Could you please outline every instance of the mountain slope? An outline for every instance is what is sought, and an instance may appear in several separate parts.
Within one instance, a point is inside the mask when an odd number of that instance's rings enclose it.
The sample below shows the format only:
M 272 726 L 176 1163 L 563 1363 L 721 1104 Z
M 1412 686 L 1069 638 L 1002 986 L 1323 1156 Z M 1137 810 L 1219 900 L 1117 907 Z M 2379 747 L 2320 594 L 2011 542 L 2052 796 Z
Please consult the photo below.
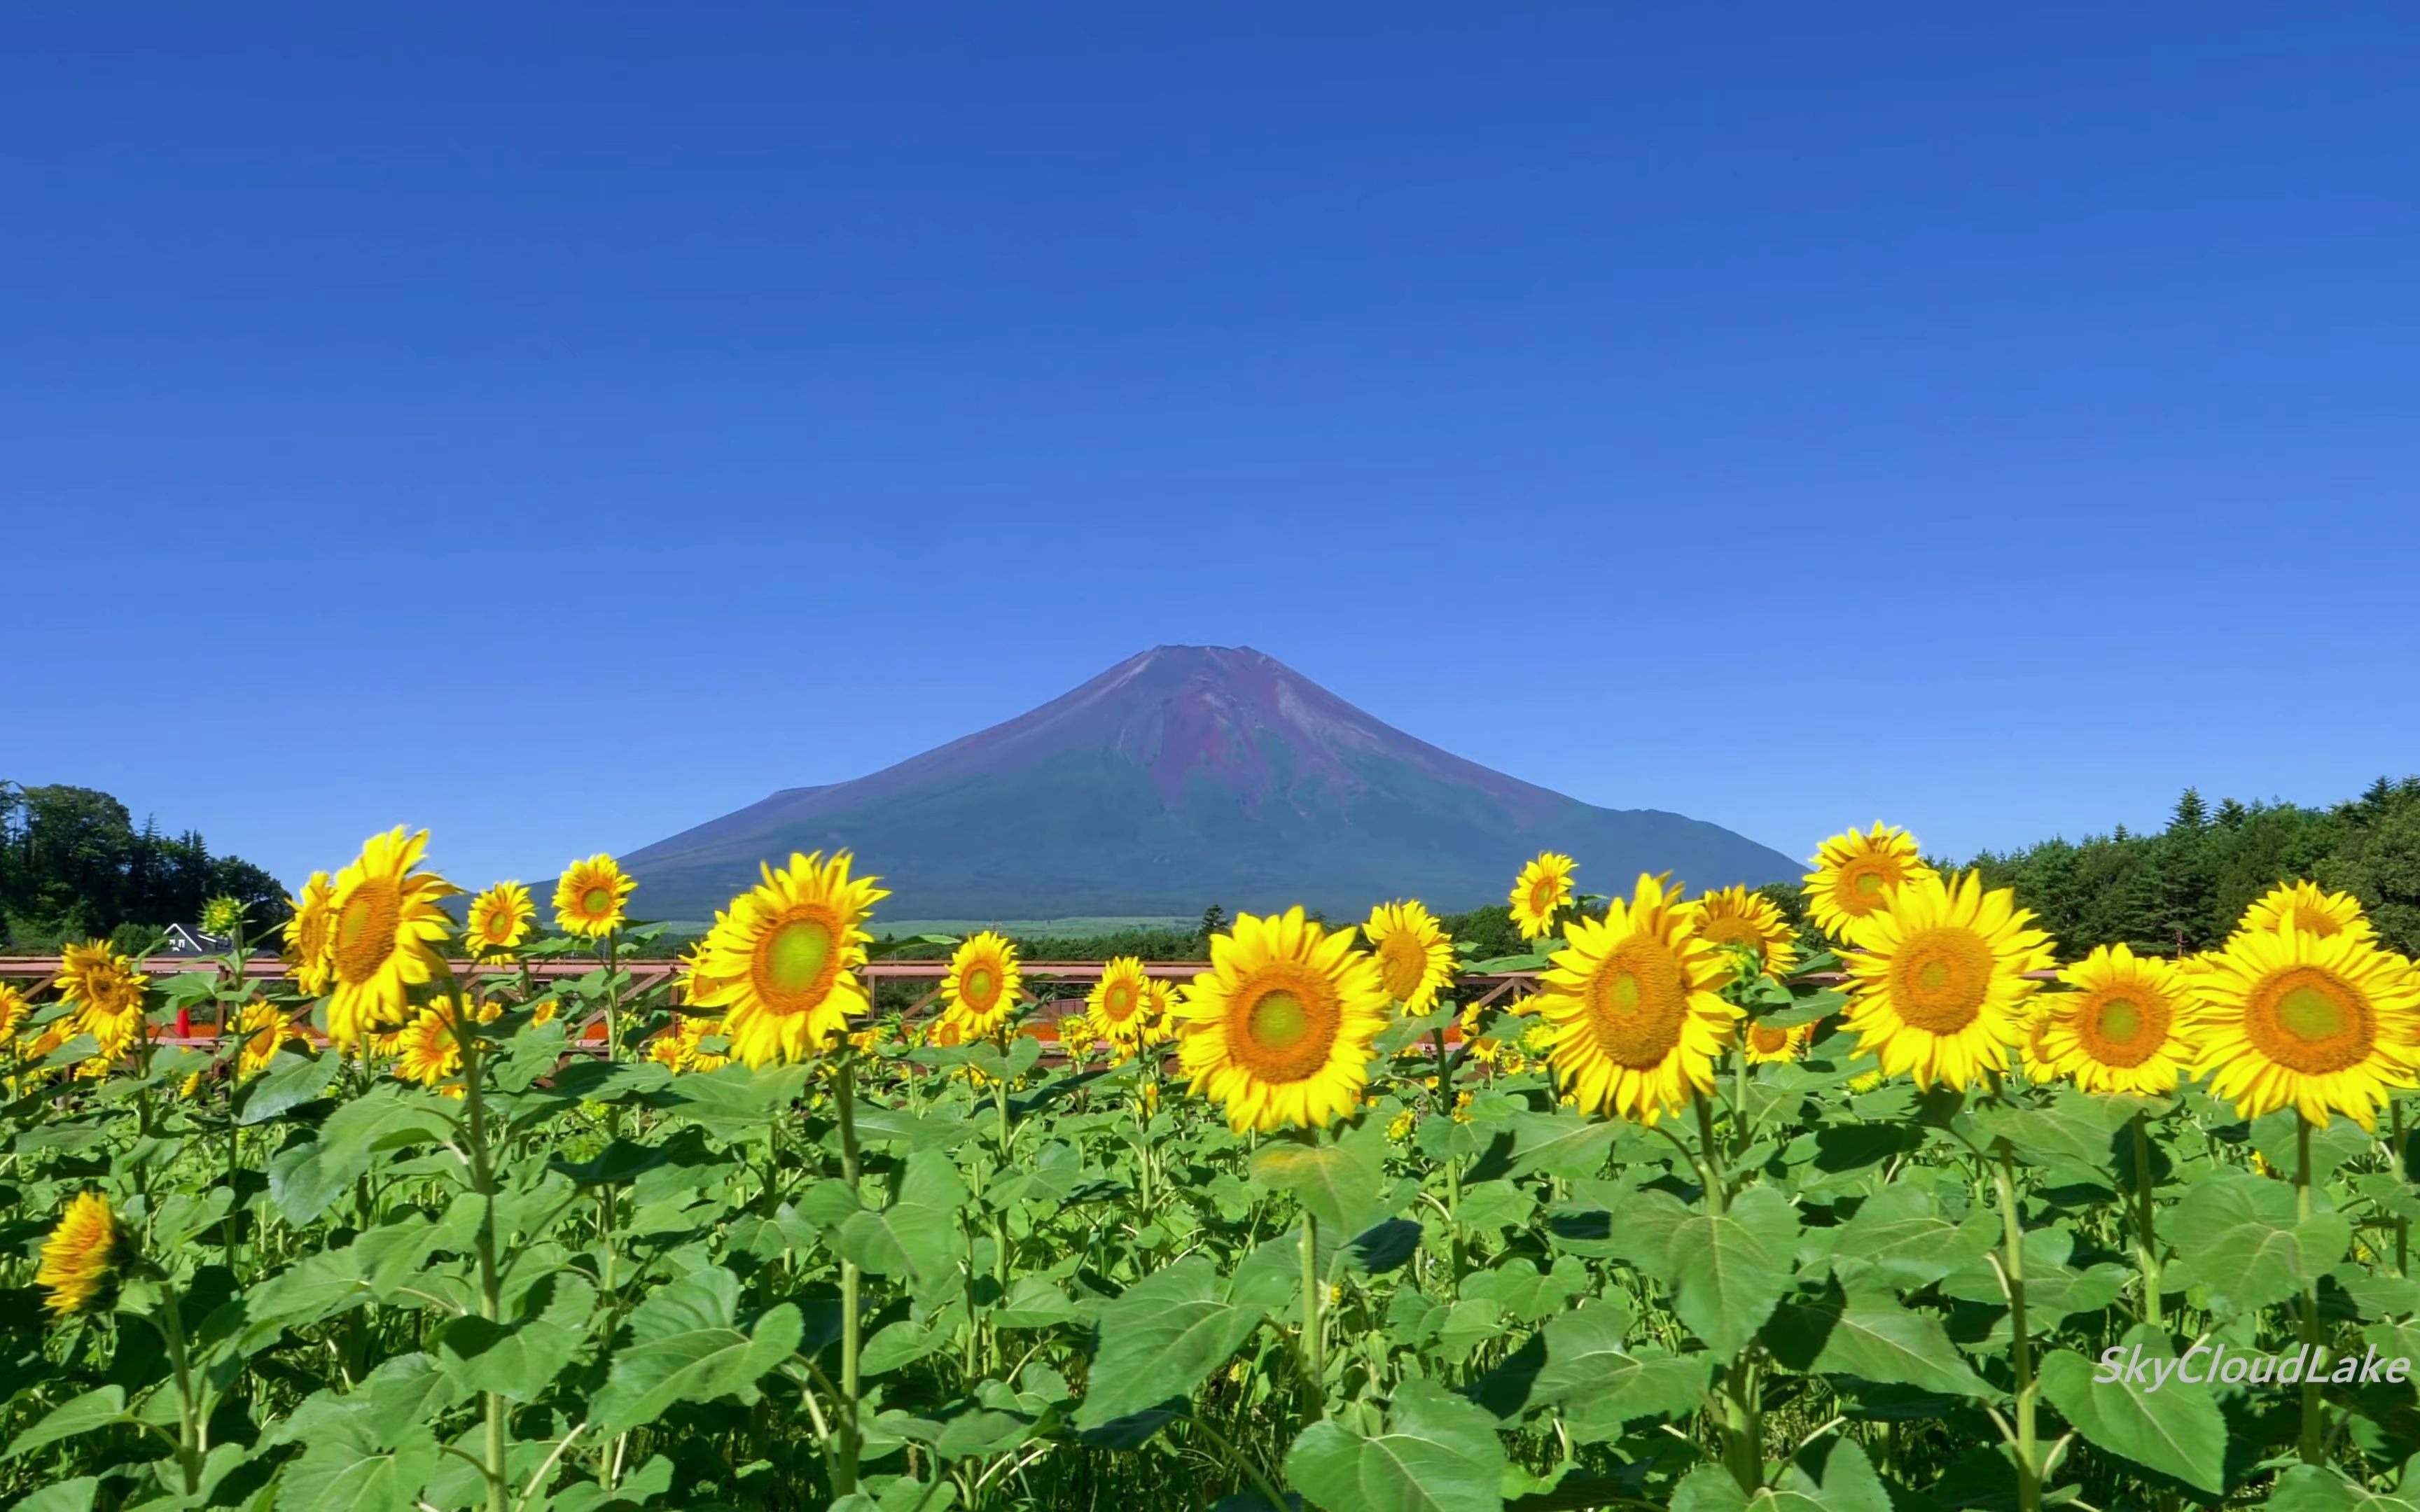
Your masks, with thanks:
M 628 856 L 649 917 L 703 918 L 755 876 L 757 860 L 845 845 L 895 893 L 882 907 L 890 918 L 1042 918 L 1086 914 L 1191 914 L 1210 903 L 1257 910 L 1298 902 L 1341 915 L 1391 897 L 1417 896 L 1446 911 L 1502 898 L 1519 863 L 1543 847 L 1573 852 L 1594 890 L 1623 889 L 1639 870 L 1668 871 L 1700 887 L 1793 878 L 1800 869 L 1788 857 L 1718 826 L 1661 810 L 1600 809 L 1463 760 L 1385 724 L 1249 648 L 1161 647 L 1140 655 L 1032 712 L 850 782 L 787 790 Z

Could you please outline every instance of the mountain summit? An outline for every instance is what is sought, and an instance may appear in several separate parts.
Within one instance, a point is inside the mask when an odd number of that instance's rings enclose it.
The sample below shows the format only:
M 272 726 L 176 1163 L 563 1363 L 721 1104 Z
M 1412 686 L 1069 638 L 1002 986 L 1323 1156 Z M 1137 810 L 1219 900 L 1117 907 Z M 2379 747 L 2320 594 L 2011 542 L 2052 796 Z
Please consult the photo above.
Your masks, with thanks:
M 1391 898 L 1417 897 L 1446 912 L 1500 900 L 1520 864 L 1542 848 L 1574 853 L 1595 891 L 1624 891 L 1639 871 L 1668 872 L 1697 887 L 1794 878 L 1800 869 L 1787 856 L 1714 825 L 1666 811 L 1601 809 L 1473 764 L 1390 727 L 1251 648 L 1162 646 L 1137 656 L 1032 712 L 849 782 L 788 790 L 626 856 L 652 918 L 703 918 L 756 878 L 759 859 L 846 846 L 894 892 L 882 912 L 895 918 L 1042 918 L 1078 915 L 1189 915 L 1211 903 L 1255 912 L 1300 902 L 1342 917 Z

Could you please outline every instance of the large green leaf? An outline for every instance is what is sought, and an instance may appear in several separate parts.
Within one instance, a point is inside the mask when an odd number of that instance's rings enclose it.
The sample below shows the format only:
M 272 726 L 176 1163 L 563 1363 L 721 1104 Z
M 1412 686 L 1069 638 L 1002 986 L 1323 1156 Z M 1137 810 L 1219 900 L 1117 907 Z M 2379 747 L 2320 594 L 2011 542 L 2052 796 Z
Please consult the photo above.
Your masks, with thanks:
M 755 1400 L 755 1381 L 787 1357 L 802 1339 L 802 1319 L 794 1304 L 783 1304 L 764 1315 L 752 1335 L 736 1325 L 738 1278 L 721 1267 L 707 1267 L 683 1275 L 649 1292 L 630 1315 L 631 1342 L 614 1352 L 607 1380 L 589 1408 L 599 1437 L 610 1437 L 653 1420 L 678 1401 L 703 1402 L 736 1394 L 744 1401 Z
M 437 1106 L 433 1094 L 406 1090 L 391 1084 L 376 1088 L 338 1108 L 321 1124 L 316 1139 L 279 1152 L 269 1164 L 269 1193 L 287 1221 L 300 1226 L 316 1218 L 367 1170 L 374 1153 L 412 1144 L 447 1139 L 455 1130 L 447 1111 Z
M 1842 1438 L 1832 1441 L 1819 1481 L 1792 1463 L 1778 1485 L 1750 1494 L 1743 1491 L 1728 1471 L 1711 1463 L 1697 1467 L 1676 1488 L 1670 1504 L 1671 1512 L 1892 1512 L 1892 1498 L 1858 1445 Z
M 305 1054 L 284 1048 L 277 1052 L 267 1069 L 243 1085 L 235 1095 L 235 1122 L 251 1126 L 278 1117 L 322 1095 L 340 1069 L 340 1057 L 334 1053 Z
M 1771 1187 L 1753 1187 L 1742 1193 L 1721 1215 L 1696 1213 L 1678 1226 L 1669 1242 L 1670 1269 L 1675 1288 L 1675 1310 L 1686 1325 L 1721 1357 L 1734 1355 L 1770 1317 L 1790 1283 L 1792 1253 L 1799 1227 L 1790 1201 Z
M 839 1227 L 831 1242 L 840 1254 L 872 1274 L 910 1276 L 920 1282 L 930 1282 L 954 1270 L 961 1246 L 958 1235 L 959 1211 L 969 1199 L 968 1188 L 951 1158 L 940 1149 L 927 1149 L 911 1152 L 897 1199 L 884 1210 L 863 1209 L 848 1216 Z
M 132 1420 L 126 1411 L 125 1388 L 113 1384 L 88 1391 L 61 1404 L 21 1433 L 9 1443 L 5 1458 L 12 1458 L 46 1444 Z
M 2179 1369 L 2153 1389 L 2149 1381 L 2103 1379 L 2115 1373 L 2074 1350 L 2061 1350 L 2042 1360 L 2038 1375 L 2043 1396 L 2064 1414 L 2085 1439 L 2099 1447 L 2216 1494 L 2224 1490 L 2227 1427 L 2207 1383 L 2187 1382 Z M 2146 1360 L 2175 1361 L 2173 1343 L 2164 1331 L 2138 1323 L 2121 1340 L 2130 1363 L 2136 1349 Z
M 1248 1339 L 1264 1316 L 1259 1307 L 1224 1300 L 1218 1273 L 1205 1257 L 1195 1254 L 1145 1277 L 1102 1308 L 1098 1322 L 1099 1341 L 1084 1400 L 1074 1420 L 1078 1429 L 1090 1431 L 1120 1418 L 1186 1397 Z
M 1935 1315 L 1904 1307 L 1885 1294 L 1844 1293 L 1835 1289 L 1823 1297 L 1783 1305 L 1767 1326 L 1763 1335 L 1778 1360 L 1796 1370 L 1852 1377 L 1872 1382 L 1909 1385 L 1945 1395 L 1989 1398 L 2000 1394 L 1964 1363 Z
M 1593 1300 L 1548 1320 L 1544 1331 L 1545 1359 L 1528 1388 L 1528 1406 L 1560 1406 L 1562 1423 L 1582 1442 L 1601 1442 L 1617 1436 L 1627 1423 L 1644 1418 L 1682 1419 L 1697 1409 L 1708 1382 L 1714 1356 L 1701 1352 L 1674 1357 L 1652 1346 L 1634 1346 L 1624 1342 L 1631 1321 L 1625 1308 Z
M 2195 1182 L 2166 1220 L 2166 1235 L 2180 1255 L 2179 1280 L 2195 1280 L 2209 1287 L 2214 1304 L 2224 1309 L 2254 1311 L 2297 1295 L 2306 1280 L 2314 1280 L 2342 1257 L 2350 1241 L 2350 1227 L 2341 1215 L 2323 1211 L 2298 1223 L 2296 1198 L 2290 1186 L 2242 1172 L 2227 1170 Z
M 1386 1181 L 1379 1153 L 1368 1141 L 1348 1141 L 1316 1146 L 1282 1140 L 1264 1147 L 1252 1157 L 1251 1171 L 1255 1180 L 1271 1188 L 1289 1192 L 1324 1225 L 1341 1233 L 1357 1233 L 1385 1214 L 1373 1211 Z
M 1568 1177 L 1592 1177 L 1603 1173 L 1609 1151 L 1623 1126 L 1612 1120 L 1585 1119 L 1575 1114 L 1517 1113 L 1511 1121 L 1514 1138 L 1511 1176 L 1517 1178 L 1538 1173 Z
M 411 1430 L 397 1445 L 384 1446 L 351 1418 L 337 1418 L 307 1441 L 301 1457 L 286 1465 L 278 1479 L 275 1504 L 279 1512 L 324 1512 L 336 1507 L 351 1512 L 416 1512 L 422 1489 L 439 1466 L 441 1451 L 433 1435 L 424 1426 Z
M 2264 1504 L 2267 1512 L 2420 1512 L 2420 1486 L 2392 1494 L 2375 1491 L 2350 1481 L 2334 1469 L 2298 1464 L 2284 1471 Z
M 588 1336 L 587 1323 L 596 1301 L 595 1288 L 578 1273 L 566 1270 L 533 1288 L 523 1300 L 523 1316 L 514 1322 L 499 1323 L 473 1315 L 451 1319 L 437 1335 L 436 1351 L 443 1368 L 468 1391 L 494 1392 L 513 1401 L 535 1401 L 579 1352 Z
M 1935 1282 L 1980 1256 L 1992 1245 L 1993 1228 L 1989 1224 L 1958 1225 L 1939 1214 L 1931 1193 L 1909 1181 L 1889 1185 L 1867 1199 L 1838 1233 L 1831 1251 L 1833 1271 L 1850 1289 L 1880 1284 L 1907 1290 Z
M 1430 1380 L 1416 1379 L 1405 1381 L 1389 1402 L 1384 1430 L 1373 1437 L 1333 1420 L 1315 1422 L 1299 1436 L 1286 1456 L 1284 1468 L 1290 1482 L 1314 1504 L 1333 1512 L 1501 1512 L 1501 1487 L 1508 1462 L 1492 1414 Z

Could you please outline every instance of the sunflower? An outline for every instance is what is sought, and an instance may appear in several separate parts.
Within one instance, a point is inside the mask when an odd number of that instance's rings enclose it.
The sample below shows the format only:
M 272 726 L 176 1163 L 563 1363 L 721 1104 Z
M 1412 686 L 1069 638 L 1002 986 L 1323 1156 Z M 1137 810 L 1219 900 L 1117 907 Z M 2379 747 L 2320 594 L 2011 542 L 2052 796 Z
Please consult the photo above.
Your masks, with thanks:
M 2041 995 L 2027 1059 L 2029 1074 L 2069 1076 L 2086 1093 L 2161 1095 L 2174 1091 L 2194 1053 L 2186 1024 L 2194 995 L 2184 973 L 2173 964 L 2156 957 L 2138 957 L 2123 943 L 2095 948 L 2084 960 L 2062 969 L 2059 976 L 2074 991 Z
M 1743 1040 L 1745 1059 L 1750 1063 L 1787 1063 L 1797 1059 L 1811 1041 L 1815 1026 L 1813 1023 L 1784 1028 L 1751 1022 L 1745 1028 Z
M 287 1011 L 257 997 L 245 1004 L 234 1026 L 242 1044 L 238 1054 L 237 1072 L 240 1079 L 247 1079 L 267 1069 L 280 1048 L 288 1043 L 308 1044 L 308 1038 L 293 1024 Z
M 636 881 L 622 872 L 614 858 L 602 852 L 582 860 L 574 860 L 558 878 L 552 901 L 557 927 L 567 934 L 599 939 L 625 924 L 624 903 L 636 886 Z
M 532 1009 L 531 1026 L 542 1026 L 551 1022 L 558 1016 L 560 1010 L 559 1000 L 553 997 L 539 999 Z
M 1771 899 L 1736 885 L 1702 895 L 1691 906 L 1697 910 L 1696 933 L 1714 946 L 1743 946 L 1752 950 L 1762 973 L 1777 980 L 1787 976 L 1795 961 L 1793 931 Z
M 2282 923 L 2291 923 L 2297 930 L 2322 937 L 2345 933 L 2361 940 L 2373 940 L 2376 933 L 2354 896 L 2348 892 L 2328 892 L 2307 880 L 2276 886 L 2248 905 L 2236 927 L 2239 933 L 2271 933 Z
M 104 1195 L 88 1190 L 70 1199 L 55 1227 L 43 1243 L 35 1283 L 47 1290 L 46 1304 L 55 1315 L 65 1317 L 91 1310 L 105 1291 L 123 1247 L 123 1234 Z
M 1094 1047 L 1100 1037 L 1087 1015 L 1080 1008 L 1063 1015 L 1056 1021 L 1055 1030 L 1063 1054 L 1073 1058 L 1088 1055 Z
M 456 1033 L 454 1004 L 442 998 L 425 1007 L 397 1035 L 396 1075 L 437 1088 L 458 1076 L 461 1069 L 460 1046 Z M 446 1087 L 448 1093 L 459 1096 L 459 1087 Z
M 2189 973 L 2195 998 L 2189 1025 L 2198 1045 L 2193 1070 L 2211 1078 L 2211 1091 L 2231 1100 L 2247 1119 L 2290 1105 L 2312 1124 L 2326 1124 L 2333 1110 L 2343 1112 L 2367 1130 L 2393 1089 L 2412 1088 L 2420 1065 L 2420 980 L 2402 960 L 2347 930 L 2324 936 L 2287 923 L 2270 932 L 2239 933 L 2219 951 L 2196 959 Z
M 93 1036 L 99 1049 L 93 1060 L 105 1066 L 128 1049 L 147 1027 L 145 990 L 149 979 L 134 968 L 134 962 L 99 943 L 68 947 L 63 953 L 63 968 L 55 983 L 66 999 L 76 1004 L 75 1031 Z
M 1234 1131 L 1326 1124 L 1358 1107 L 1373 1042 L 1388 1019 L 1390 1001 L 1377 960 L 1354 947 L 1350 930 L 1331 933 L 1295 907 L 1278 917 L 1237 916 L 1231 932 L 1210 938 L 1211 969 L 1198 976 L 1174 1004 L 1180 1060 L 1193 1089 L 1221 1101 Z
M 1834 938 L 1854 942 L 1854 933 L 1861 921 L 1886 909 L 1894 888 L 1937 876 L 1935 871 L 1921 860 L 1916 840 L 1904 829 L 1877 823 L 1865 834 L 1853 830 L 1823 841 L 1815 858 L 1816 870 L 1804 877 L 1810 907 L 1818 924 Z
M 701 970 L 706 952 L 706 942 L 699 939 L 682 955 L 675 967 L 675 982 L 681 1003 L 697 1005 L 706 994 L 710 994 L 718 985 L 716 979 Z
M 1860 950 L 1847 957 L 1854 993 L 1843 1021 L 1858 1037 L 1858 1051 L 1875 1053 L 1885 1075 L 1912 1074 L 1921 1088 L 1942 1083 L 1962 1089 L 1982 1075 L 2007 1070 L 2009 1050 L 2027 1032 L 2026 1002 L 2040 985 L 2024 974 L 2052 965 L 2049 936 L 2030 925 L 2033 914 L 2016 906 L 2011 889 L 1984 890 L 1978 874 L 1970 871 L 1950 883 L 1929 872 L 1885 891 L 1885 907 L 1863 917 L 1856 928 Z
M 1575 919 L 1566 947 L 1552 955 L 1550 967 L 1540 979 L 1540 1012 L 1555 1031 L 1549 1053 L 1559 1080 L 1588 1112 L 1613 1112 L 1647 1124 L 1686 1106 L 1693 1092 L 1712 1089 L 1714 1059 L 1731 1040 L 1742 1011 L 1715 995 L 1730 969 L 1721 953 L 1694 933 L 1695 917 L 1658 878 L 1642 873 L 1630 900 L 1613 899 L 1603 919 Z
M 474 957 L 502 954 L 511 951 L 526 938 L 535 919 L 535 906 L 528 888 L 517 881 L 498 882 L 475 897 L 469 905 L 464 932 L 464 944 Z
M 970 1039 L 986 1039 L 1001 1031 L 1015 1016 L 1023 986 L 1018 953 L 1014 944 L 996 933 L 985 931 L 966 939 L 954 952 L 941 987 L 944 1012 L 957 1019 Z
M 1088 1020 L 1115 1048 L 1121 1059 L 1141 1045 L 1152 1003 L 1151 980 L 1140 958 L 1124 956 L 1107 961 L 1097 981 L 1087 995 L 1085 1009 Z
M 1384 986 L 1406 1015 L 1428 1013 L 1438 993 L 1453 979 L 1453 949 L 1437 918 L 1416 900 L 1379 904 L 1361 928 L 1378 961 Z
M 1535 940 L 1552 933 L 1557 911 L 1570 903 L 1573 894 L 1572 878 L 1576 867 L 1572 857 L 1559 853 L 1543 852 L 1521 870 L 1507 899 L 1512 919 L 1524 940 Z
M 332 950 L 334 913 L 332 903 L 334 888 L 329 873 L 323 871 L 313 871 L 300 897 L 288 900 L 292 912 L 285 926 L 284 958 L 293 969 L 295 980 L 305 995 L 317 997 L 327 992 L 334 970 Z
M 794 854 L 783 871 L 762 866 L 763 884 L 734 899 L 728 911 L 719 915 L 705 943 L 698 968 L 711 976 L 711 989 L 690 995 L 693 1004 L 724 1008 L 724 1028 L 735 1055 L 753 1068 L 774 1060 L 798 1060 L 819 1050 L 845 1029 L 848 1016 L 868 1011 L 868 995 L 855 973 L 870 936 L 860 927 L 875 903 L 890 894 L 869 878 L 851 879 L 851 856 L 844 850 L 830 857 Z
M 8 982 L 0 982 L 0 1041 L 13 1038 L 29 1007 L 28 1001 L 17 988 Z
M 408 1018 L 410 988 L 434 980 L 445 968 L 439 948 L 450 931 L 450 920 L 438 903 L 459 892 L 438 874 L 417 869 L 427 845 L 427 830 L 411 834 L 398 826 L 366 841 L 360 857 L 337 873 L 329 904 L 334 918 L 329 950 L 333 964 L 333 987 L 327 1015 L 330 1037 L 341 1047 L 349 1047 L 365 1034 Z

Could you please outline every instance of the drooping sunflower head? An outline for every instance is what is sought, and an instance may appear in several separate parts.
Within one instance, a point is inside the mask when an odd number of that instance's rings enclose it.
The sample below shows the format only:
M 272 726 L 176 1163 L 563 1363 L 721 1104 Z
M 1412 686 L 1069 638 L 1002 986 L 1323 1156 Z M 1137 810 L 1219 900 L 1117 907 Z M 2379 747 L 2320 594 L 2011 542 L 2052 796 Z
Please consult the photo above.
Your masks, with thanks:
M 91 1035 L 99 1047 L 93 1061 L 104 1067 L 126 1051 L 147 1027 L 147 976 L 137 970 L 132 960 L 96 941 L 80 946 L 68 946 L 63 952 L 63 968 L 55 983 L 65 999 L 76 1005 L 75 1031 Z
M 962 1023 L 970 1039 L 986 1039 L 1001 1031 L 1016 1014 L 1022 991 L 1022 975 L 1018 953 L 1013 943 L 995 932 L 985 931 L 965 939 L 954 952 L 940 989 L 945 1011 Z
M 326 994 L 334 969 L 333 945 L 334 936 L 334 883 L 326 871 L 313 871 L 300 897 L 288 899 L 292 911 L 285 926 L 284 960 L 292 967 L 296 983 L 309 997 Z
M 585 859 L 573 861 L 559 877 L 552 901 L 557 926 L 567 934 L 600 939 L 625 923 L 624 905 L 636 885 L 610 855 L 599 853 Z
M 1150 977 L 1139 957 L 1116 957 L 1105 964 L 1100 977 L 1087 996 L 1085 1010 L 1089 1023 L 1124 1057 L 1140 1046 L 1153 1003 Z
M 2054 964 L 2049 940 L 2007 888 L 1987 891 L 1972 871 L 1948 883 L 1931 872 L 1891 887 L 1885 909 L 1863 917 L 1856 929 L 1860 949 L 1846 958 L 1854 991 L 1844 1022 L 1858 1035 L 1858 1050 L 1875 1054 L 1885 1075 L 1912 1074 L 1921 1088 L 1941 1084 L 1962 1089 L 1985 1075 L 2006 1072 L 2009 1053 L 2026 1034 L 2028 1001 L 2040 984 L 2024 975 Z
M 1745 1057 L 1750 1063 L 1786 1063 L 1798 1059 L 1811 1041 L 1816 1026 L 1811 1023 L 1785 1028 L 1753 1022 L 1745 1026 L 1742 1041 Z
M 1554 932 L 1556 913 L 1571 902 L 1575 863 L 1569 855 L 1544 851 L 1523 868 L 1513 883 L 1507 903 L 1513 921 L 1524 940 L 1542 938 Z
M 1690 905 L 1697 913 L 1695 927 L 1698 936 L 1717 947 L 1737 946 L 1752 951 L 1762 973 L 1777 979 L 1787 976 L 1795 961 L 1794 933 L 1778 907 L 1771 900 L 1742 886 L 1736 885 L 1702 895 Z
M 2269 933 L 2285 924 L 2323 938 L 2344 933 L 2364 940 L 2375 939 L 2375 929 L 2361 908 L 2358 899 L 2349 892 L 2329 892 L 2308 880 L 2278 885 L 2248 905 L 2236 927 L 2239 933 Z
M 1417 1016 L 1430 1011 L 1439 992 L 1454 978 L 1454 949 L 1438 919 L 1417 900 L 1378 904 L 1361 928 L 1379 964 L 1382 981 L 1390 996 L 1407 1015 Z
M 692 1004 L 723 1008 L 723 1027 L 735 1056 L 751 1066 L 802 1059 L 821 1051 L 845 1030 L 849 1016 L 866 1012 L 869 999 L 855 969 L 863 964 L 870 935 L 861 927 L 876 902 L 889 894 L 871 878 L 851 877 L 852 856 L 845 850 L 830 856 L 794 854 L 785 868 L 762 867 L 763 883 L 734 899 L 706 939 L 698 969 L 711 986 L 690 993 Z
M 125 1246 L 125 1237 L 105 1196 L 96 1191 L 86 1191 L 70 1199 L 41 1250 L 35 1281 L 48 1292 L 44 1303 L 54 1315 L 62 1318 L 92 1310 L 105 1297 Z
M 2311 1124 L 2324 1124 L 2339 1111 L 2369 1130 L 2393 1089 L 2413 1087 L 2420 1065 L 2420 978 L 2406 962 L 2347 929 L 2324 936 L 2286 923 L 2270 931 L 2239 933 L 2220 950 L 2195 959 L 2188 972 L 2194 998 L 2190 1027 L 2197 1045 L 2194 1071 L 2211 1076 L 2211 1091 L 2229 1099 L 2246 1119 L 2291 1105 Z
M 525 940 L 535 919 L 535 905 L 528 888 L 516 880 L 497 883 L 474 897 L 468 907 L 463 942 L 473 956 L 504 955 L 513 950 Z
M 1558 1080 L 1586 1112 L 1608 1112 L 1650 1125 L 1713 1088 L 1715 1061 L 1735 1035 L 1741 1011 L 1717 995 L 1731 969 L 1720 951 L 1695 933 L 1695 916 L 1659 877 L 1641 874 L 1630 899 L 1612 899 L 1604 919 L 1575 919 L 1566 944 L 1540 979 L 1539 1013 L 1554 1029 L 1549 1054 Z
M 308 1039 L 292 1022 L 287 1011 L 256 997 L 245 1004 L 236 1018 L 235 1030 L 241 1042 L 238 1055 L 237 1072 L 239 1079 L 247 1079 L 268 1068 L 280 1048 L 288 1043 L 308 1044 Z
M 456 1090 L 445 1087 L 461 1070 L 460 1045 L 456 1033 L 454 1006 L 450 1000 L 441 999 L 423 1008 L 396 1036 L 395 1074 L 430 1088 Z
M 247 911 L 245 903 L 239 898 L 229 895 L 221 895 L 207 900 L 203 906 L 200 921 L 202 931 L 207 933 L 221 936 L 232 935 L 243 923 Z
M 1388 1022 L 1390 1001 L 1375 958 L 1355 948 L 1350 930 L 1330 933 L 1297 907 L 1278 916 L 1237 915 L 1232 932 L 1210 938 L 1211 966 L 1180 994 L 1173 1010 L 1181 1060 L 1192 1088 L 1222 1103 L 1233 1130 L 1324 1126 L 1359 1107 L 1373 1041 Z
M 1164 1045 L 1174 1039 L 1173 1014 L 1177 990 L 1171 982 L 1154 976 L 1146 981 L 1147 997 L 1139 1044 L 1143 1048 Z
M 2089 1093 L 2162 1096 L 2174 1091 L 2194 1056 L 2189 1022 L 2194 995 L 2184 973 L 2172 963 L 2154 957 L 2138 957 L 2124 943 L 2095 948 L 2085 959 L 2060 970 L 2059 980 L 2074 990 L 2040 995 L 2025 1057 L 2030 1074 L 2066 1077 Z
M 1916 840 L 1904 829 L 1877 823 L 1865 832 L 1852 830 L 1824 840 L 1815 859 L 1816 870 L 1804 878 L 1809 907 L 1819 926 L 1835 938 L 1855 944 L 1855 932 L 1861 921 L 1886 910 L 1895 888 L 1937 875 L 1921 858 Z
M 445 970 L 442 949 L 452 926 L 440 902 L 459 892 L 440 875 L 420 869 L 428 832 L 410 833 L 400 826 L 367 840 L 360 856 L 335 876 L 330 902 L 333 918 L 329 948 L 332 983 L 327 1017 L 330 1038 L 345 1049 L 374 1029 L 403 1023 L 410 1014 L 410 990 L 433 980 Z

